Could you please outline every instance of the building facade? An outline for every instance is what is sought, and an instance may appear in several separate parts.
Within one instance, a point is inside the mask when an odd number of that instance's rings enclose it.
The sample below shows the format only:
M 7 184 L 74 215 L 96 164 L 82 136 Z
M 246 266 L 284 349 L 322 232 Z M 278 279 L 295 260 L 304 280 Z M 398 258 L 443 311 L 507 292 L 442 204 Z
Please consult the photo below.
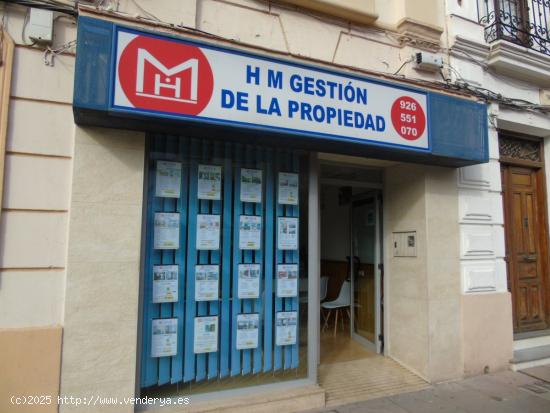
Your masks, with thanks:
M 466 376 L 545 363 L 550 306 L 547 189 L 549 55 L 543 20 L 550 8 L 537 0 L 519 2 L 407 0 L 376 1 L 113 1 L 22 5 L 0 2 L 3 19 L 0 124 L 3 182 L 0 240 L 0 350 L 0 411 L 132 411 L 143 408 L 170 411 L 242 410 L 248 408 L 294 411 L 356 400 L 340 388 L 346 379 L 329 373 L 356 364 L 362 376 L 406 370 L 410 385 L 459 379 Z M 361 364 L 369 352 L 380 366 Z M 155 405 L 130 398 L 164 398 Z M 52 396 L 32 405 L 27 396 Z

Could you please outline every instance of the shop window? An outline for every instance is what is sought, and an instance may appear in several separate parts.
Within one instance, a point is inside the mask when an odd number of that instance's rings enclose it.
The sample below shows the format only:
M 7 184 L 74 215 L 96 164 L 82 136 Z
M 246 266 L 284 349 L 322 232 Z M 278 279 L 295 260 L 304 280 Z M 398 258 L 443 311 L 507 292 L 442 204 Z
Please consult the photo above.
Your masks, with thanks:
M 146 215 L 144 232 L 143 287 L 140 382 L 143 396 L 186 395 L 307 377 L 307 288 L 307 229 L 305 215 L 307 208 L 307 158 L 303 153 L 279 148 L 220 141 L 151 134 L 148 138 L 146 192 Z

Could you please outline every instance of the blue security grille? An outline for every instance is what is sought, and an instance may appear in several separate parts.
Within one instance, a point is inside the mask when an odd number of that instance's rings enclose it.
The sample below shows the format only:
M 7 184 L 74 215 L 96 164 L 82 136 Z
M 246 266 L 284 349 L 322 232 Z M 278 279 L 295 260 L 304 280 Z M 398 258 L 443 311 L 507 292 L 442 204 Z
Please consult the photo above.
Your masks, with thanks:
M 277 180 L 279 172 L 299 173 L 299 155 L 287 150 L 219 141 L 191 139 L 176 136 L 154 135 L 148 137 L 147 167 L 147 211 L 145 243 L 141 380 L 141 387 L 187 382 L 297 368 L 299 363 L 299 327 L 296 344 L 281 347 L 275 344 L 275 318 L 278 311 L 295 311 L 299 314 L 299 297 L 277 298 L 275 279 L 277 264 L 299 264 L 299 250 L 277 250 L 277 217 L 299 217 L 299 206 L 277 204 Z M 160 212 L 180 212 L 180 226 L 179 249 L 155 250 L 153 244 L 154 214 Z M 153 304 L 153 266 L 177 264 L 179 269 L 178 302 Z M 175 356 L 151 357 L 152 321 L 160 318 L 177 318 L 177 352 Z M 180 198 L 164 198 L 155 196 L 156 166 L 158 160 L 178 162 L 182 164 Z M 195 302 L 195 266 L 201 264 L 219 264 L 219 300 Z M 194 354 L 194 319 L 200 316 L 218 316 L 218 352 Z M 220 214 L 220 250 L 196 250 L 197 214 Z M 198 200 L 198 168 L 199 164 L 222 166 L 222 189 L 221 200 Z M 260 322 L 258 348 L 245 350 L 236 350 L 236 322 L 237 314 L 258 313 Z M 258 299 L 238 299 L 238 264 L 254 263 L 261 265 L 260 292 Z M 262 222 L 261 250 L 240 250 L 239 245 L 239 220 L 241 215 L 261 216 Z M 240 168 L 262 169 L 262 203 L 240 202 Z

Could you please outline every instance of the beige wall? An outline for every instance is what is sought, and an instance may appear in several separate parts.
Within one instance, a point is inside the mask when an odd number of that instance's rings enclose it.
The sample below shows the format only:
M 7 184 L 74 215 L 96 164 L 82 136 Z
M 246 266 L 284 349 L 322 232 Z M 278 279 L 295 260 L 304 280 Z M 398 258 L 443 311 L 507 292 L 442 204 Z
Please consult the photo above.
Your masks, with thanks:
M 463 321 L 464 361 L 464 373 L 468 376 L 483 374 L 486 370 L 492 372 L 509 368 L 509 362 L 513 355 L 513 335 L 511 293 L 506 292 L 502 293 L 476 294 L 467 294 L 462 296 Z
M 385 278 L 385 306 L 387 322 L 386 339 L 387 351 L 389 355 L 425 378 L 429 376 L 428 366 L 429 340 L 428 334 L 429 324 L 428 315 L 426 263 L 426 221 L 425 176 L 422 166 L 410 165 L 399 165 L 386 168 L 385 173 L 384 210 L 385 227 L 385 261 L 386 265 Z M 417 257 L 407 257 L 393 258 L 392 231 L 416 231 Z
M 458 219 L 458 205 L 457 170 L 452 168 L 426 167 L 426 217 L 427 239 L 426 251 L 427 261 L 427 286 L 430 346 L 429 351 L 429 377 L 431 381 L 438 382 L 459 378 L 463 373 L 463 362 L 461 304 L 461 276 L 460 271 L 459 248 L 460 237 Z
M 15 42 L 14 65 L 8 116 L 4 184 L 0 232 L 0 412 L 57 411 L 65 288 L 68 222 L 74 131 L 71 108 L 74 58 L 71 54 L 57 57 L 53 67 L 44 65 L 43 50 L 30 48 L 24 45 L 21 37 L 26 8 L 2 5 L 0 7 L 7 30 Z M 10 395 L 52 395 L 54 404 L 34 406 L 26 405 L 16 407 L 8 404 Z M 75 36 L 74 25 L 67 19 L 57 19 L 55 25 L 55 44 Z
M 60 326 L 50 327 L 15 329 L 0 329 L 0 412 L 13 412 L 30 413 L 39 412 L 57 412 L 57 401 L 59 382 L 62 330 Z M 12 397 L 27 397 L 32 395 L 47 396 L 51 398 L 49 402 L 47 398 L 40 399 L 43 404 L 20 403 L 25 399 L 17 399 Z
M 0 327 L 30 327 L 62 324 L 68 225 L 68 220 L 74 132 L 71 107 L 74 57 L 70 55 L 56 57 L 54 67 L 44 66 L 42 50 L 25 47 L 21 38 L 25 8 L 9 6 L 3 10 L 8 30 L 16 42 L 14 61 L 14 73 L 9 107 L 6 149 L 5 177 L 0 228 Z M 56 42 L 75 35 L 73 23 L 66 19 L 57 19 L 56 24 Z
M 418 165 L 398 165 L 386 168 L 385 183 L 385 236 L 386 276 L 387 346 L 388 354 L 429 381 L 436 382 L 462 377 L 462 359 L 460 281 L 458 250 L 458 227 L 457 216 L 458 200 L 455 169 L 434 168 Z M 393 257 L 392 232 L 417 231 L 417 257 Z
M 280 0 L 280 2 L 294 5 L 319 12 L 327 15 L 334 16 L 357 23 L 371 25 L 386 28 L 396 28 L 403 19 L 408 19 L 415 22 L 419 26 L 436 27 L 442 29 L 444 20 L 443 11 L 443 2 L 435 0 L 321 0 Z
M 140 263 L 144 160 L 144 134 L 140 133 L 90 128 L 77 128 L 76 136 L 69 242 L 67 281 L 65 301 L 65 316 L 61 389 L 61 396 L 85 397 L 91 394 L 101 397 L 133 397 L 135 393 Z M 62 406 L 61 412 L 75 411 L 82 412 L 133 411 L 133 406 L 128 406 L 123 409 L 118 406 L 88 407 Z

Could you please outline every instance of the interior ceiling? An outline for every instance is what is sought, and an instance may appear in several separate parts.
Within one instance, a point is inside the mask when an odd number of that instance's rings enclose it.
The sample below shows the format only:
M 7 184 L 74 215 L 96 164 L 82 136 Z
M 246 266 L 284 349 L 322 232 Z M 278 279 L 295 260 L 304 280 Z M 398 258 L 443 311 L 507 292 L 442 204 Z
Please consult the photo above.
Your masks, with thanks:
M 324 162 L 330 162 L 335 163 L 335 162 L 351 166 L 364 167 L 386 167 L 398 164 L 400 162 L 379 159 L 369 158 L 358 156 L 352 156 L 339 154 L 329 153 L 324 153 L 322 152 L 318 154 L 319 161 Z
M 363 167 L 349 166 L 340 164 L 328 163 L 321 163 L 321 179 L 329 179 L 346 181 L 367 182 L 382 182 L 382 171 L 380 168 L 372 167 Z

